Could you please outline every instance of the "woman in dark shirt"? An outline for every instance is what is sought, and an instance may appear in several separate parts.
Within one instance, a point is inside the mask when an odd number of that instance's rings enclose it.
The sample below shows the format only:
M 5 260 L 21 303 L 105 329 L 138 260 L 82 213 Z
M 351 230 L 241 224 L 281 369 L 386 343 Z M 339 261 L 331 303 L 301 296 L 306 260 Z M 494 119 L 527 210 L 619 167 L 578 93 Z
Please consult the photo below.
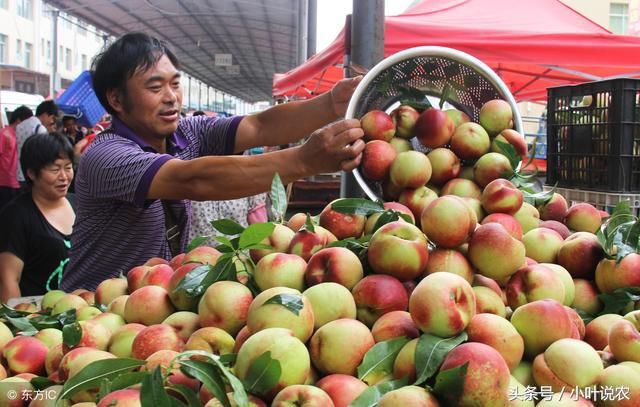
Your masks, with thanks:
M 11 298 L 44 294 L 47 290 L 47 283 L 56 271 L 61 272 L 67 261 L 70 236 L 75 217 L 75 213 L 67 197 L 67 191 L 73 179 L 73 148 L 67 138 L 57 133 L 30 136 L 22 147 L 20 163 L 30 189 L 5 206 L 0 213 L 0 299 L 4 304 Z

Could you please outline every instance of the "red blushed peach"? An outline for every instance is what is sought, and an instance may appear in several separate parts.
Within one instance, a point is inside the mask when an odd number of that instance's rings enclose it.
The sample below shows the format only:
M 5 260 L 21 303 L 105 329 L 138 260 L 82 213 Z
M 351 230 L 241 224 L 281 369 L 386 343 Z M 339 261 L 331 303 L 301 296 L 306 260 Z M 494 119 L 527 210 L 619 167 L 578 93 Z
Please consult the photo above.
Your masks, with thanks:
M 432 174 L 429 182 L 434 185 L 441 186 L 450 180 L 457 177 L 460 171 L 460 159 L 456 156 L 454 152 L 447 148 L 435 148 L 426 155 L 431 164 Z
M 127 286 L 127 280 L 123 278 L 113 278 L 102 281 L 96 288 L 95 293 L 95 301 L 97 304 L 108 305 L 112 300 L 121 295 L 126 295 L 128 287 Z
M 522 205 L 524 197 L 523 193 L 512 183 L 506 179 L 500 178 L 490 182 L 483 190 L 481 199 L 482 205 L 487 213 L 502 213 L 513 214 L 519 210 Z
M 388 142 L 395 134 L 395 125 L 390 115 L 383 111 L 379 110 L 372 110 L 363 115 L 360 120 L 362 129 L 363 129 L 365 140 L 381 140 Z
M 196 263 L 189 263 L 178 267 L 171 277 L 168 287 L 168 291 L 171 301 L 177 310 L 187 311 L 194 309 L 197 304 L 197 298 L 187 296 L 182 290 L 176 292 L 176 288 L 189 273 L 196 268 L 202 266 L 202 264 Z
M 145 364 L 139 369 L 142 371 L 151 371 L 160 365 L 162 373 L 166 378 L 167 384 L 180 384 L 188 387 L 195 391 L 199 390 L 199 382 L 195 379 L 188 377 L 180 370 L 179 365 L 175 362 L 175 358 L 179 355 L 179 352 L 167 349 L 163 349 L 157 351 L 150 355 L 145 360 Z M 175 363 L 174 365 L 170 364 Z
M 497 295 L 501 297 L 506 306 L 506 297 L 504 292 L 499 285 L 495 280 L 488 277 L 483 276 L 479 274 L 475 274 L 472 282 L 472 286 L 481 286 L 489 288 L 494 291 Z
M 523 339 L 525 344 L 525 355 L 531 359 L 543 351 L 552 343 L 559 339 L 572 337 L 575 332 L 575 326 L 571 318 L 561 303 L 557 301 L 548 299 L 531 302 L 517 308 L 513 313 L 511 317 L 511 322 Z M 553 329 L 548 328 L 553 325 Z
M 556 232 L 550 229 L 544 228 L 535 228 L 523 234 L 522 242 L 524 243 L 526 251 L 526 256 L 540 263 L 555 263 L 559 251 L 563 243 L 562 237 Z
M 329 247 L 320 250 L 313 255 L 308 261 L 304 275 L 307 286 L 311 286 L 325 282 L 334 282 L 342 285 L 350 290 L 363 277 L 363 268 L 360 260 L 353 252 L 343 247 Z
M 539 223 L 538 227 L 543 228 L 551 229 L 555 231 L 562 236 L 563 239 L 567 239 L 572 233 L 563 223 L 553 220 L 546 220 L 548 221 L 543 221 Z
M 587 232 L 577 232 L 564 240 L 557 255 L 557 263 L 566 268 L 573 278 L 593 279 L 597 265 L 603 258 L 605 254 L 604 250 L 595 235 Z
M 199 246 L 186 253 L 183 260 L 183 264 L 194 262 L 205 264 L 215 265 L 217 261 L 221 254 L 218 250 L 212 247 L 206 246 Z
M 151 267 L 144 276 L 141 282 L 142 286 L 155 285 L 165 288 L 168 291 L 169 283 L 174 272 L 174 270 L 167 264 L 159 264 Z
M 436 249 L 430 252 L 426 268 L 423 274 L 425 276 L 438 272 L 449 272 L 460 276 L 470 283 L 473 281 L 474 273 L 473 268 L 465 256 L 458 251 L 451 249 Z
M 595 283 L 589 280 L 581 279 L 574 279 L 575 295 L 572 306 L 577 309 L 586 312 L 591 315 L 597 315 L 604 306 L 598 297 L 598 291 Z
M 31 373 L 42 376 L 45 372 L 45 360 L 49 350 L 45 344 L 38 339 L 28 336 L 18 336 L 6 343 L 2 350 L 2 355 L 10 372 L 14 374 L 27 373 Z
M 425 407 L 439 407 L 440 405 L 434 395 L 429 391 L 423 387 L 411 385 L 409 386 L 405 386 L 385 393 L 380 399 L 377 405 L 380 407 L 387 407 L 404 406 L 417 405 Z
M 186 255 L 186 253 L 180 253 L 173 257 L 172 258 L 169 262 L 169 264 L 174 270 L 181 266 L 183 263 L 184 258 Z
M 251 249 L 249 252 L 252 260 L 257 263 L 260 259 L 268 254 L 275 252 L 286 252 L 294 235 L 294 231 L 282 224 L 276 224 L 271 235 L 263 239 L 261 243 L 272 247 L 268 249 Z M 306 217 L 305 215 L 304 221 L 306 221 Z
M 245 286 L 240 283 L 231 281 L 218 281 L 207 288 L 198 305 L 198 314 L 200 317 L 200 324 L 204 327 L 211 326 L 223 329 L 233 336 L 246 324 L 249 307 L 253 300 L 253 296 L 250 290 Z
M 623 320 L 615 322 L 611 327 L 609 331 L 609 348 L 617 361 L 630 361 L 640 363 L 640 334 L 639 330 L 640 326 L 640 322 L 638 319 L 628 320 L 626 316 Z
M 386 224 L 379 228 L 371 237 L 367 254 L 367 258 L 370 266 L 377 273 L 390 275 L 402 281 L 412 280 L 420 276 L 426 267 L 429 255 L 427 238 L 417 226 L 403 221 L 395 221 Z
M 516 150 L 516 154 L 520 156 L 525 163 L 527 160 L 528 152 L 528 148 L 526 140 L 524 136 L 516 131 L 512 129 L 505 129 L 493 139 L 493 141 L 491 144 L 491 151 L 498 152 L 502 152 L 502 148 L 498 144 L 497 142 L 503 142 L 511 144 Z
M 505 173 L 513 172 L 509 159 L 505 156 L 499 153 L 488 152 L 479 158 L 474 165 L 474 182 L 483 188 L 489 184 L 493 180 L 503 177 Z
M 481 200 L 482 192 L 480 188 L 474 181 L 470 179 L 460 178 L 454 178 L 446 183 L 442 188 L 440 192 L 440 196 L 449 195 L 454 195 L 460 197 L 467 197 L 476 199 Z
M 353 375 L 369 349 L 374 346 L 375 342 L 371 333 L 367 327 L 359 321 L 351 319 L 338 319 L 325 324 L 316 331 L 312 337 L 308 346 L 311 359 L 316 368 L 321 372 L 327 374 L 332 374 L 336 373 Z M 345 346 L 348 342 L 349 346 Z
M 413 137 L 415 124 L 420 114 L 417 110 L 410 106 L 406 105 L 402 105 L 392 111 L 390 115 L 396 127 L 395 136 L 404 139 L 409 139 Z
M 365 215 L 347 214 L 339 212 L 332 209 L 333 205 L 341 200 L 334 200 L 323 209 L 319 216 L 319 224 L 332 233 L 337 239 L 342 240 L 351 237 L 356 238 L 361 236 L 363 232 L 366 219 Z
M 550 299 L 563 303 L 565 296 L 565 289 L 564 284 L 560 276 L 550 268 L 540 264 L 523 267 L 511 277 L 507 285 L 506 290 L 507 300 L 510 307 L 514 310 L 523 305 L 537 300 Z
M 429 108 L 422 112 L 416 121 L 414 132 L 415 135 L 422 145 L 433 149 L 448 144 L 455 130 L 455 124 L 448 114 L 441 110 L 433 108 Z
M 130 406 L 132 407 L 141 405 L 140 396 L 140 391 L 137 389 L 123 389 L 114 391 L 104 396 L 97 405 L 97 407 L 101 407 L 118 406 L 126 407 Z
M 127 323 L 141 323 L 147 326 L 160 323 L 176 310 L 175 309 L 170 299 L 169 294 L 164 288 L 154 285 L 141 287 L 132 293 L 128 298 L 125 305 L 124 313 L 124 317 Z
M 468 257 L 472 264 L 477 270 L 477 272 L 487 277 L 495 279 L 499 281 L 505 280 L 515 273 L 525 262 L 525 247 L 523 243 L 512 237 L 506 229 L 499 224 L 493 223 L 488 223 L 478 227 L 473 233 L 469 242 Z
M 405 311 L 393 311 L 381 316 L 374 324 L 371 331 L 376 343 L 400 337 L 405 337 L 411 339 L 418 337 L 420 333 L 417 327 L 411 317 L 410 313 Z
M 430 180 L 432 173 L 431 163 L 425 154 L 421 152 L 413 150 L 399 153 L 396 157 L 391 166 L 389 174 L 390 181 L 395 185 L 402 188 L 417 188 L 426 184 Z
M 393 373 L 393 377 L 396 379 L 407 378 L 408 383 L 412 383 L 415 382 L 416 378 L 415 354 L 418 341 L 418 337 L 406 343 L 399 352 L 394 362 Z
M 451 148 L 457 156 L 464 160 L 474 160 L 478 158 L 489 151 L 490 147 L 490 139 L 486 131 L 479 124 L 472 122 L 468 122 L 457 126 L 451 139 Z
M 586 203 L 579 203 L 571 206 L 566 213 L 564 222 L 572 231 L 581 231 L 585 232 L 596 233 L 601 224 L 601 217 L 599 212 L 593 205 Z
M 511 215 L 503 213 L 492 213 L 483 218 L 481 224 L 483 225 L 489 223 L 497 223 L 502 225 L 509 233 L 512 237 L 518 240 L 522 240 L 522 227 L 515 218 Z
M 596 268 L 595 275 L 595 281 L 598 288 L 602 293 L 610 293 L 619 288 L 634 287 L 640 286 L 640 260 L 640 254 L 633 253 L 626 256 L 618 263 L 614 260 L 610 260 L 604 259 L 599 262 Z
M 391 276 L 380 274 L 374 274 L 365 277 L 356 284 L 352 290 L 353 297 L 356 303 L 357 309 L 357 319 L 368 326 L 373 326 L 377 319 L 387 313 L 394 311 L 406 311 L 408 304 L 408 297 L 405 288 L 399 280 Z
M 167 350 L 182 351 L 184 347 L 184 343 L 175 330 L 170 326 L 162 324 L 158 324 L 149 326 L 138 333 L 134 339 L 132 345 L 132 357 L 139 359 L 145 359 L 158 350 Z
M 374 140 L 367 143 L 363 152 L 361 164 L 361 169 L 364 176 L 373 181 L 382 181 L 388 177 L 391 166 L 397 155 L 396 149 L 392 145 L 385 141 L 379 140 Z
M 624 364 L 629 362 L 622 362 L 624 363 L 606 367 L 600 376 L 598 384 L 599 388 L 605 388 L 620 389 L 624 388 L 628 389 L 628 398 L 622 397 L 615 397 L 610 400 L 604 401 L 600 404 L 604 407 L 635 407 L 640 405 L 640 373 L 632 367 Z
M 609 343 L 609 332 L 612 326 L 617 322 L 623 320 L 622 316 L 615 314 L 606 314 L 597 317 L 585 325 L 585 332 L 584 341 L 588 343 L 597 350 L 603 350 Z
M 540 219 L 544 221 L 551 220 L 563 222 L 567 212 L 568 208 L 568 204 L 565 198 L 561 195 L 557 193 L 554 193 L 549 201 L 542 205 L 538 207 L 540 215 Z
M 446 195 L 438 198 L 431 202 L 421 215 L 421 225 L 422 231 L 426 234 L 430 241 L 434 242 L 438 247 L 445 248 L 456 248 L 467 241 L 475 229 L 477 222 L 477 217 L 473 211 L 461 198 L 450 195 Z
M 302 213 L 298 212 L 291 216 L 287 222 L 287 227 L 288 227 L 294 232 L 296 232 L 301 229 L 304 224 L 305 224 L 307 217 L 306 213 Z
M 507 310 L 502 297 L 490 288 L 481 286 L 472 286 L 476 299 L 476 313 L 485 313 L 494 314 L 503 318 L 506 318 L 507 314 Z
M 306 261 L 310 259 L 312 255 L 329 244 L 337 240 L 337 238 L 330 232 L 326 229 L 320 226 L 315 226 L 314 232 L 305 229 L 301 229 L 294 234 L 286 253 L 295 254 L 301 257 Z
M 414 321 L 421 331 L 443 337 L 455 336 L 464 330 L 475 313 L 475 296 L 471 285 L 461 277 L 451 273 L 434 273 L 424 278 L 416 287 L 411 295 L 409 302 L 409 311 Z
M 510 370 L 515 368 L 520 362 L 524 353 L 524 341 L 513 325 L 507 320 L 496 315 L 486 314 L 478 314 L 473 317 L 467 328 L 467 332 L 470 342 L 476 342 L 483 343 L 490 346 L 499 352 L 506 362 Z
M 325 391 L 332 400 L 335 407 L 348 407 L 362 392 L 368 388 L 367 384 L 353 376 L 341 374 L 332 374 L 324 377 L 317 382 L 316 386 Z
M 489 406 L 505 406 L 509 405 L 508 396 L 508 389 L 510 378 L 509 368 L 500 353 L 493 348 L 483 343 L 469 342 L 460 345 L 451 350 L 446 357 L 440 369 L 441 372 L 458 367 L 468 362 L 467 372 L 464 379 L 462 393 L 459 400 L 454 400 L 454 393 L 444 393 L 443 398 L 448 405 Z
M 238 351 L 244 342 L 251 336 L 251 332 L 247 326 L 243 326 L 238 333 L 235 338 L 235 342 L 234 346 L 233 353 L 238 353 Z
M 399 202 L 409 208 L 411 215 L 414 220 L 413 224 L 416 224 L 416 220 L 419 222 L 423 211 L 430 203 L 438 197 L 437 193 L 425 186 L 422 186 L 417 188 L 410 188 L 402 190 L 398 198 Z

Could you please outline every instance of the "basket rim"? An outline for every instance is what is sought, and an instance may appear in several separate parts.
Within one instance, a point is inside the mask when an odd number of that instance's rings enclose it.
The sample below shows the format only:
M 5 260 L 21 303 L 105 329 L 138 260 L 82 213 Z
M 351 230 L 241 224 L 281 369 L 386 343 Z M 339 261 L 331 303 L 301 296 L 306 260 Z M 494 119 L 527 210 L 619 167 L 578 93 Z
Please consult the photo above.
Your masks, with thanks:
M 356 107 L 362 95 L 371 82 L 382 72 L 392 66 L 402 61 L 416 57 L 442 57 L 454 60 L 475 69 L 489 82 L 497 89 L 512 108 L 513 113 L 514 129 L 522 134 L 523 128 L 522 119 L 514 97 L 505 83 L 490 67 L 480 60 L 467 53 L 453 48 L 437 46 L 419 46 L 400 51 L 382 60 L 367 72 L 356 88 L 349 102 L 345 116 L 346 120 L 354 118 Z M 365 193 L 369 199 L 376 201 L 381 199 L 369 186 L 356 167 L 351 172 L 361 188 Z

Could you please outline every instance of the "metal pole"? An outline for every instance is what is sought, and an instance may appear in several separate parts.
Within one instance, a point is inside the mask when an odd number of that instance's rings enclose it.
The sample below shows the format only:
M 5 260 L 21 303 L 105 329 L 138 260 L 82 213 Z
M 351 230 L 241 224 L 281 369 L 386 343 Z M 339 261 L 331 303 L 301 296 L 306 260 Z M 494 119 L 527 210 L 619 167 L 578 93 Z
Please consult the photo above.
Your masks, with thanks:
M 352 63 L 361 65 L 367 68 L 371 68 L 384 58 L 384 0 L 353 0 L 353 12 L 351 28 L 351 51 L 350 58 Z M 341 179 L 341 190 L 340 192 L 342 197 L 364 197 L 363 192 L 351 172 L 343 173 Z
M 308 0 L 308 7 L 307 30 L 307 57 L 315 56 L 316 50 L 317 26 L 317 0 Z
M 307 35 L 308 4 L 308 0 L 299 0 L 298 25 L 298 36 L 297 40 L 298 52 L 298 64 L 301 64 L 305 62 L 307 58 Z
M 58 60 L 58 22 L 59 10 L 52 10 L 52 28 L 53 26 L 52 43 L 53 50 L 52 57 L 52 71 L 50 81 L 50 86 L 49 93 L 52 98 L 55 98 L 55 83 L 58 72 L 57 70 Z
M 187 101 L 188 99 L 187 106 L 187 111 L 189 111 L 191 107 L 191 76 L 188 76 L 188 94 Z
M 201 110 L 201 93 L 202 85 L 201 81 L 198 80 L 198 110 Z
M 207 110 L 211 110 L 210 99 L 210 87 L 211 86 L 207 85 Z

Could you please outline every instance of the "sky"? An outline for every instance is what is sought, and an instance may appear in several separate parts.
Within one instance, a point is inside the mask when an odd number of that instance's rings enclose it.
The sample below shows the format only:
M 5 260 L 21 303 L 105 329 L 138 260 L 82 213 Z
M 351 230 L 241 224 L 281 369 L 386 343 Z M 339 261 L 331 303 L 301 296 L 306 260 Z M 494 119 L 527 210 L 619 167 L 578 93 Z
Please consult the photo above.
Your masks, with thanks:
M 345 16 L 351 13 L 353 0 L 317 0 L 317 28 L 316 49 L 318 52 L 323 50 L 332 42 L 343 27 L 345 22 Z M 397 15 L 402 13 L 409 5 L 413 3 L 413 0 L 385 0 L 385 15 Z

